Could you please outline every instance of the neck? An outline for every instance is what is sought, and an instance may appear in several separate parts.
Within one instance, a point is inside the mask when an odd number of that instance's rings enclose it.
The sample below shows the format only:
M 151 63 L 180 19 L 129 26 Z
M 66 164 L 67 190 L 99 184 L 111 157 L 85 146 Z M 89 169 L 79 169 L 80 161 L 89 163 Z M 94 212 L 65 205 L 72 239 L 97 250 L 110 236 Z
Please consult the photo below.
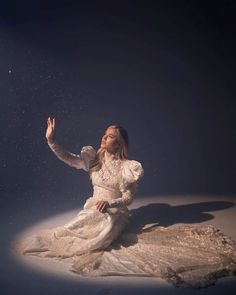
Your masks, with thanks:
M 118 157 L 117 158 L 117 153 L 115 152 L 110 152 L 106 150 L 105 152 L 105 156 L 110 159 L 117 159 Z

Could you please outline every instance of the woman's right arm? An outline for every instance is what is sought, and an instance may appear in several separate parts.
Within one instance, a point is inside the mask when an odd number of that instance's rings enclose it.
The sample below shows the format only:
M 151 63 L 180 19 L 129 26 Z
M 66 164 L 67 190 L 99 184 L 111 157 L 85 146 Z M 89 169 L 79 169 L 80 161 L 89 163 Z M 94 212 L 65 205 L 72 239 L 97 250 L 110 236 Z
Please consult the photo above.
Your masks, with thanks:
M 54 139 L 55 133 L 55 118 L 51 119 L 49 116 L 47 123 L 46 138 L 49 146 L 56 156 L 61 160 L 67 164 L 75 168 L 80 169 L 87 171 L 89 170 L 89 165 L 90 157 L 92 161 L 93 155 L 95 156 L 96 152 L 92 150 L 94 148 L 90 147 L 87 147 L 83 148 L 80 155 L 77 155 L 67 151 L 62 147 L 56 143 Z M 88 152 L 85 154 L 86 150 Z

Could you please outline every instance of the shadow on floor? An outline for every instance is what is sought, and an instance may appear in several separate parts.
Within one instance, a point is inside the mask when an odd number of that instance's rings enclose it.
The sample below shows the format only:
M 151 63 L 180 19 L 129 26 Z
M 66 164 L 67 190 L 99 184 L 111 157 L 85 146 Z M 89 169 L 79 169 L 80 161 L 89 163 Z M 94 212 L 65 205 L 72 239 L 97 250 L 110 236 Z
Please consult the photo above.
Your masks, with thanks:
M 146 205 L 130 211 L 131 215 L 129 224 L 126 230 L 127 231 L 135 233 L 139 233 L 142 231 L 143 227 L 149 224 L 152 224 L 152 227 L 158 226 L 162 226 L 167 227 L 175 224 L 180 223 L 190 224 L 199 223 L 209 220 L 214 219 L 214 215 L 210 213 L 215 211 L 227 209 L 231 207 L 235 206 L 235 204 L 231 202 L 223 201 L 216 201 L 212 202 L 204 202 L 173 206 L 165 203 L 161 203 L 157 204 L 155 203 Z

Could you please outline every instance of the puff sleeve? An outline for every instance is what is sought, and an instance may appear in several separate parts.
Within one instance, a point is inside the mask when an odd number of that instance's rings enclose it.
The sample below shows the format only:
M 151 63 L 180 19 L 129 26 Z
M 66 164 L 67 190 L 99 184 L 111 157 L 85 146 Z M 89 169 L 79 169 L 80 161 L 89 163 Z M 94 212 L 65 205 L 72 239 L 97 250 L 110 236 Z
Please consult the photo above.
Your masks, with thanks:
M 94 148 L 91 146 L 84 146 L 81 150 L 80 154 L 74 154 L 65 150 L 60 145 L 55 142 L 48 142 L 48 144 L 51 149 L 58 158 L 70 166 L 71 166 L 77 169 L 82 169 L 86 171 L 90 171 L 89 170 L 90 161 L 94 160 L 96 156 L 96 152 Z
M 143 176 L 144 172 L 142 165 L 138 162 L 133 160 L 128 160 L 124 162 L 121 173 L 122 177 L 121 183 L 120 186 L 120 190 L 122 194 L 122 197 L 109 201 L 109 205 L 112 209 L 112 207 L 116 207 L 121 205 L 125 205 L 126 206 L 131 204 L 133 200 L 133 197 L 136 191 L 138 183 L 141 177 Z

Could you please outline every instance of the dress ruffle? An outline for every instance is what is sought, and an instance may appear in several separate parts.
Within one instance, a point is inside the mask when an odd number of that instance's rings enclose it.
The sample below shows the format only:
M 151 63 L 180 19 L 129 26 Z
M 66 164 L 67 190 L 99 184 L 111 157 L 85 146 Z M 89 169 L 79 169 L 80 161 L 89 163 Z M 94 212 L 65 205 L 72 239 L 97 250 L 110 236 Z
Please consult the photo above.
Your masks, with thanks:
M 85 146 L 81 149 L 80 156 L 84 167 L 82 168 L 86 171 L 89 171 L 90 162 L 95 159 L 96 155 L 96 150 L 91 146 Z
M 128 160 L 124 162 L 122 169 L 122 178 L 125 186 L 139 181 L 142 176 L 143 176 L 144 172 L 144 171 L 141 164 L 137 161 L 133 160 Z

